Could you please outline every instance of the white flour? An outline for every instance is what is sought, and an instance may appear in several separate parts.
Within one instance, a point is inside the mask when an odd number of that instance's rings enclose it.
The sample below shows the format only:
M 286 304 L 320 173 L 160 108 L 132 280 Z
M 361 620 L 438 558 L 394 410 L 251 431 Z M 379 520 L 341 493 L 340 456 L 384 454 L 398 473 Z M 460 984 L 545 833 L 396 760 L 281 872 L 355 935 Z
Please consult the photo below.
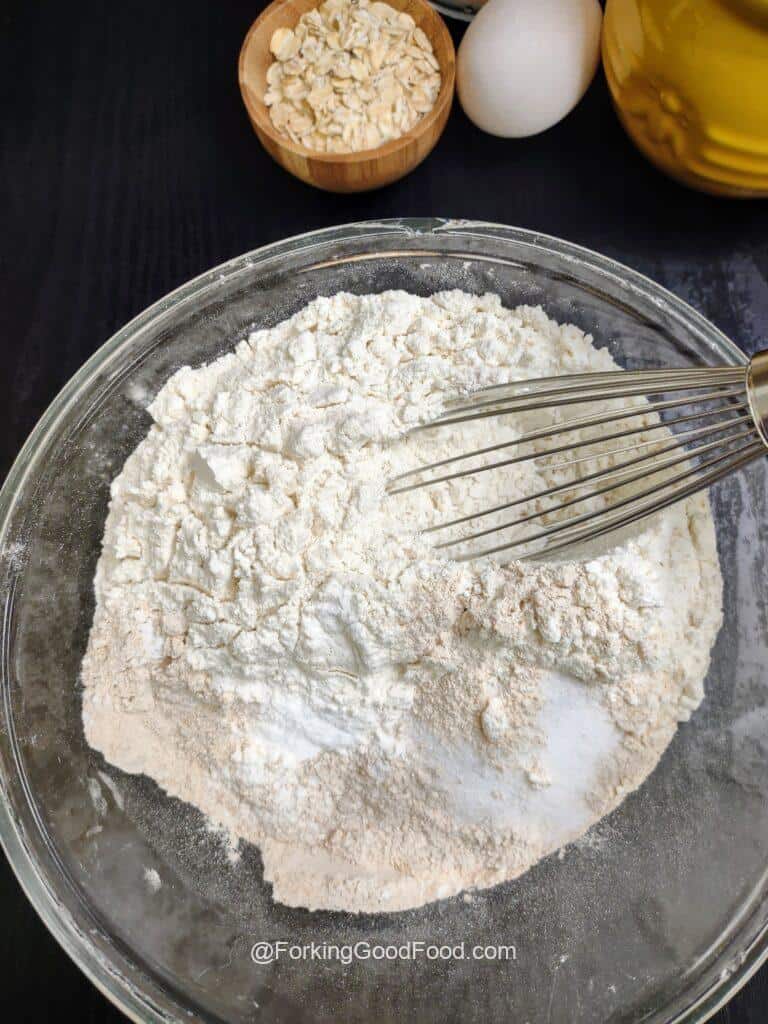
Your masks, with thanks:
M 427 299 L 392 291 L 378 296 L 321 298 L 272 330 L 259 331 L 215 363 L 175 374 L 150 407 L 155 423 L 115 481 L 95 585 L 97 606 L 83 671 L 85 732 L 90 743 L 122 770 L 147 773 L 168 792 L 200 807 L 215 824 L 259 845 L 275 898 L 291 905 L 368 911 L 400 909 L 514 877 L 546 854 L 580 835 L 645 779 L 681 722 L 697 706 L 721 614 L 721 581 L 708 502 L 699 496 L 647 523 L 643 531 L 579 563 L 453 562 L 416 533 L 418 526 L 513 497 L 556 479 L 556 471 L 528 464 L 397 497 L 383 497 L 383 484 L 395 473 L 459 450 L 516 436 L 531 420 L 485 420 L 478 428 L 403 435 L 407 427 L 435 415 L 458 390 L 519 378 L 614 367 L 576 327 L 553 324 L 539 308 L 503 309 L 497 296 L 446 292 Z

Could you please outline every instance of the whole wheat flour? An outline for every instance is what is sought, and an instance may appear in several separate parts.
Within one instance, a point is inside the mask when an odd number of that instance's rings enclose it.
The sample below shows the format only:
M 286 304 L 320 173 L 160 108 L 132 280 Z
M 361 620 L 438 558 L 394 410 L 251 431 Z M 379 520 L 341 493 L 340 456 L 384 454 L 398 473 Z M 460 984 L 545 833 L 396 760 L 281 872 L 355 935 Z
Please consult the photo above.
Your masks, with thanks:
M 516 378 L 615 368 L 610 356 L 574 326 L 559 326 L 535 308 L 504 309 L 498 297 L 450 291 L 423 298 L 401 292 L 318 299 L 274 329 L 258 331 L 207 367 L 177 371 L 150 406 L 154 424 L 115 481 L 95 583 L 97 605 L 83 670 L 83 716 L 88 742 L 124 771 L 146 773 L 170 794 L 190 802 L 237 837 L 257 843 L 276 899 L 291 905 L 364 911 L 396 910 L 511 878 L 582 833 L 641 783 L 703 695 L 703 681 L 721 618 L 721 580 L 708 501 L 699 495 L 579 560 L 537 563 L 484 559 L 460 563 L 433 549 L 417 529 L 441 518 L 511 499 L 558 479 L 551 460 L 485 473 L 399 497 L 384 496 L 384 482 L 401 471 L 463 449 L 516 437 L 532 423 L 522 415 L 486 420 L 469 428 L 406 433 L 409 427 L 437 414 L 456 392 Z

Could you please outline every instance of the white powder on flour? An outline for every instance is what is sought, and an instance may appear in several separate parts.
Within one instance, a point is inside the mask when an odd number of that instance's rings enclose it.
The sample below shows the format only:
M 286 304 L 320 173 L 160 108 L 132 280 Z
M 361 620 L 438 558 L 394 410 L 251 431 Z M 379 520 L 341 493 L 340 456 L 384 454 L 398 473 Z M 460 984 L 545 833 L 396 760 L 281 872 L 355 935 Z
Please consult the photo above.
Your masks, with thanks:
M 431 548 L 417 527 L 531 492 L 558 479 L 546 461 L 490 472 L 397 497 L 384 497 L 384 483 L 398 472 L 458 451 L 515 437 L 533 421 L 522 416 L 488 419 L 471 427 L 406 434 L 408 427 L 434 416 L 457 391 L 516 378 L 614 368 L 613 361 L 576 327 L 556 325 L 538 308 L 503 309 L 498 297 L 453 291 L 422 298 L 404 293 L 320 298 L 274 329 L 258 331 L 213 364 L 175 373 L 149 408 L 155 423 L 115 481 L 95 583 L 97 607 L 83 670 L 85 731 L 89 742 L 120 769 L 148 774 L 169 793 L 195 804 L 218 826 L 259 845 L 275 898 L 295 906 L 390 911 L 509 879 L 583 832 L 644 780 L 682 721 L 697 706 L 721 614 L 721 581 L 708 502 L 701 495 L 647 522 L 642 530 L 580 561 L 535 564 L 489 559 L 460 563 Z

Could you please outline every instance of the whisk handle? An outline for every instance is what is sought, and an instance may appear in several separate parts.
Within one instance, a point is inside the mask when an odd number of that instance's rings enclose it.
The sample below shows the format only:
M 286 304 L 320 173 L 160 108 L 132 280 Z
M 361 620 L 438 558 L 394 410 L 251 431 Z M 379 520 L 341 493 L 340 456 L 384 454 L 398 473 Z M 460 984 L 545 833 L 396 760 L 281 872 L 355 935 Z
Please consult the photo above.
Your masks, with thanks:
M 768 449 L 768 350 L 764 350 L 755 354 L 750 361 L 747 374 L 747 390 L 750 409 L 757 428 L 764 443 Z

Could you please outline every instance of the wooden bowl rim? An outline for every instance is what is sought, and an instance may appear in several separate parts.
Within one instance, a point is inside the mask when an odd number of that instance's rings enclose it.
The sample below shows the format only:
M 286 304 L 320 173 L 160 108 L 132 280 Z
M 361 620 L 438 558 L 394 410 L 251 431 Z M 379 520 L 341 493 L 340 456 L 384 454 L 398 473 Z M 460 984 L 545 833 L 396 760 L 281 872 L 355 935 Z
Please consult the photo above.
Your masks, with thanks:
M 257 17 L 247 32 L 240 50 L 238 62 L 238 81 L 242 99 L 252 122 L 278 146 L 302 157 L 327 164 L 354 164 L 386 157 L 402 149 L 428 131 L 436 122 L 452 99 L 455 87 L 456 57 L 454 44 L 447 26 L 437 10 L 425 0 L 407 0 L 411 4 L 425 9 L 436 18 L 437 30 L 447 44 L 449 67 L 440 66 L 442 79 L 440 91 L 433 107 L 409 132 L 376 148 L 341 154 L 322 153 L 295 143 L 274 128 L 265 105 L 255 106 L 250 101 L 244 73 L 245 57 L 254 37 L 267 17 L 277 9 L 289 4 L 292 0 L 274 0 Z M 315 0 L 313 7 L 319 7 L 324 0 Z M 429 41 L 435 44 L 431 36 Z

